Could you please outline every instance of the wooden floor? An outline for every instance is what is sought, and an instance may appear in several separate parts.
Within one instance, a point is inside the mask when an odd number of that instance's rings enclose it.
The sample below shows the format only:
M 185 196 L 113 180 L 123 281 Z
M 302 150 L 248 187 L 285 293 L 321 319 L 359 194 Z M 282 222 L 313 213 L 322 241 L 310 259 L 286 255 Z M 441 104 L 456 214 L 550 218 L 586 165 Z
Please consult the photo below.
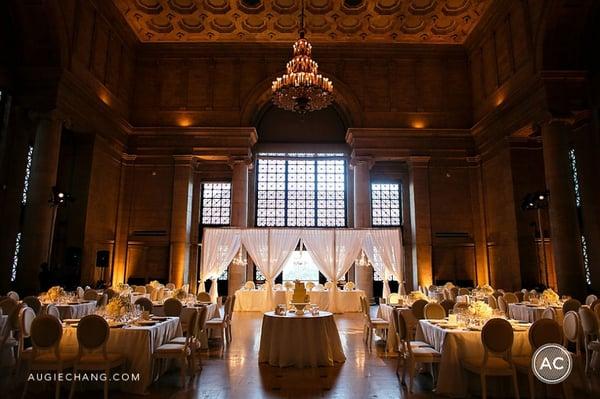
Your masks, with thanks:
M 410 395 L 400 383 L 395 373 L 396 358 L 387 358 L 383 352 L 383 343 L 375 341 L 372 354 L 368 352 L 362 341 L 362 317 L 358 314 L 335 315 L 347 361 L 338 367 L 310 369 L 276 368 L 257 363 L 262 315 L 258 313 L 235 313 L 233 320 L 233 343 L 220 358 L 220 341 L 211 342 L 211 351 L 203 360 L 203 370 L 184 389 L 179 386 L 179 374 L 177 370 L 170 371 L 151 387 L 149 394 L 139 398 L 175 398 L 179 399 L 204 398 L 216 399 L 227 398 L 251 399 L 258 398 L 428 398 L 436 396 L 431 392 L 432 382 L 428 374 L 419 375 L 416 380 L 414 394 Z M 77 392 L 77 397 L 89 399 L 102 398 L 101 387 L 92 387 L 84 392 Z M 35 389 L 26 397 L 38 399 L 53 397 L 52 385 L 45 390 Z M 109 396 L 113 398 L 125 398 L 136 397 L 113 390 Z M 10 389 L 8 397 L 20 397 L 21 392 L 19 387 Z M 0 390 L 0 399 L 6 391 L 6 381 L 2 381 L 3 386 Z M 67 392 L 63 392 L 63 397 L 67 397 Z

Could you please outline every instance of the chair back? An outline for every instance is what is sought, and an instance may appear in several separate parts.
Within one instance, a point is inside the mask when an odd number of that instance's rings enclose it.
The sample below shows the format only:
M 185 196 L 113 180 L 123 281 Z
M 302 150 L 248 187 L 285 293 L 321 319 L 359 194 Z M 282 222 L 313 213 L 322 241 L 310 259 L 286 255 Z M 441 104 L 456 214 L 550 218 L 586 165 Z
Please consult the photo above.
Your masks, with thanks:
M 514 293 L 508 292 L 504 294 L 502 298 L 505 300 L 506 304 L 516 303 L 520 301 L 519 300 L 517 296 Z
M 36 316 L 36 314 L 32 308 L 28 307 L 22 307 L 19 312 L 19 351 L 21 352 L 24 350 L 25 340 L 30 337 L 31 331 L 31 326 Z
M 165 295 L 165 287 L 159 287 L 159 288 L 153 291 L 153 293 L 155 296 L 155 300 L 157 301 L 161 301 L 164 299 Z
M 7 297 L 7 298 L 1 301 L 0 302 L 0 309 L 2 309 L 2 314 L 10 316 L 14 310 L 18 307 L 18 301 L 15 300 L 9 297 Z
M 591 306 L 592 303 L 598 299 L 596 295 L 591 294 L 586 297 L 585 303 L 586 305 Z
M 523 302 L 524 298 L 524 293 L 520 291 L 515 292 L 514 294 L 517 298 L 518 302 Z
M 371 321 L 370 310 L 366 297 L 360 297 L 361 305 L 363 316 L 368 323 L 372 322 Z
M 508 305 L 506 301 L 503 296 L 497 298 L 498 309 L 500 309 L 506 316 L 508 313 Z
M 597 299 L 594 301 L 589 305 L 590 309 L 592 309 L 594 311 L 597 305 L 600 303 L 600 299 Z
M 488 301 L 488 305 L 493 309 L 498 309 L 498 304 L 495 296 L 493 295 L 488 295 L 487 297 Z
M 84 296 L 85 292 L 83 288 L 79 286 L 76 289 L 77 297 L 80 299 L 84 299 Z
M 542 313 L 541 318 L 544 319 L 548 319 L 556 321 L 557 317 L 556 316 L 556 312 L 554 308 L 550 307 L 547 307 Z
M 145 284 L 145 289 L 148 294 L 152 295 L 153 291 L 155 290 L 153 286 L 149 284 L 147 284 L 146 286 Z
M 200 307 L 198 312 L 197 329 L 196 338 L 198 338 L 200 332 L 205 330 L 206 322 L 208 318 L 208 310 L 207 306 L 204 306 Z
M 582 331 L 581 322 L 578 313 L 574 311 L 569 311 L 564 315 L 563 324 L 563 332 L 564 342 L 563 346 L 567 346 L 568 342 L 575 343 L 575 353 L 578 354 L 581 352 L 581 345 Z
M 103 293 L 97 300 L 97 307 L 103 307 L 107 305 L 108 301 L 108 295 L 105 293 Z
M 98 294 L 95 290 L 91 289 L 86 289 L 84 292 L 84 294 L 83 299 L 88 300 L 98 300 Z
M 23 299 L 24 303 L 34 311 L 36 315 L 40 313 L 42 309 L 42 305 L 41 302 L 38 297 L 34 296 L 28 296 Z
M 499 290 L 497 290 L 493 292 L 492 295 L 496 299 L 501 296 L 503 296 L 503 293 Z
M 523 292 L 523 297 L 522 301 L 529 301 L 530 299 L 530 293 L 528 291 L 524 291 L 526 292 Z
M 436 303 L 428 303 L 424 308 L 424 318 L 427 319 L 442 319 L 446 317 L 446 312 L 444 308 L 440 304 Z
M 106 320 L 102 317 L 98 315 L 86 315 L 79 321 L 77 329 L 77 339 L 81 353 L 83 351 L 93 351 L 101 348 L 105 353 L 106 346 L 110 333 L 110 328 Z
M 141 297 L 136 300 L 134 304 L 139 306 L 145 311 L 149 311 L 147 312 L 152 313 L 153 309 L 153 304 L 151 300 L 145 297 Z
M 56 318 L 49 315 L 42 315 L 35 317 L 31 325 L 30 336 L 33 349 L 32 360 L 34 360 L 39 350 L 54 350 L 56 358 L 60 360 L 60 354 L 59 347 L 63 332 L 62 323 Z
M 391 304 L 398 304 L 399 302 L 399 295 L 396 293 L 391 293 L 388 297 L 388 303 Z
M 18 302 L 20 299 L 20 297 L 17 292 L 13 291 L 10 291 L 5 295 L 9 298 L 13 299 L 13 300 Z
M 440 304 L 444 309 L 447 315 L 448 313 L 449 315 L 449 311 L 453 309 L 456 303 L 457 302 L 455 302 L 451 300 L 442 300 L 440 303 Z
M 488 320 L 482 329 L 481 338 L 482 343 L 485 349 L 484 359 L 486 359 L 489 352 L 495 355 L 500 355 L 510 360 L 511 354 L 511 350 L 514 339 L 514 333 L 511 325 L 507 320 L 499 318 L 493 318 Z
M 107 300 L 109 301 L 116 296 L 118 296 L 118 293 L 112 289 L 110 288 L 109 288 L 104 291 L 104 294 L 108 295 L 107 296 Z
M 197 295 L 197 300 L 203 302 L 211 302 L 211 298 L 209 293 L 205 292 L 199 292 Z
M 459 292 L 459 289 L 456 287 L 451 287 L 449 290 L 450 297 L 447 299 L 455 300 L 456 302 L 456 298 Z
M 408 336 L 408 326 L 409 322 L 406 319 L 406 315 L 405 313 L 398 310 L 397 311 L 396 319 L 397 321 L 397 330 L 399 338 L 402 341 L 406 341 L 409 339 Z
M 136 286 L 134 292 L 142 294 L 146 294 L 146 287 L 144 286 Z
M 180 317 L 182 310 L 183 306 L 182 304 L 178 299 L 174 298 L 168 298 L 164 303 L 164 312 L 165 316 L 176 317 Z
M 459 288 L 458 291 L 458 295 L 469 295 L 469 289 L 465 288 Z
M 600 305 L 596 305 L 598 306 L 593 307 L 593 310 L 594 312 L 600 321 Z
M 54 317 L 60 321 L 61 319 L 60 311 L 59 310 L 57 306 L 53 304 L 47 304 L 45 308 L 45 314 L 49 315 L 53 317 Z
M 417 320 L 420 320 L 424 318 L 424 309 L 425 307 L 428 303 L 429 302 L 423 299 L 419 299 L 413 303 L 411 308 L 413 314 Z
M 581 306 L 581 302 L 576 299 L 571 298 L 564 302 L 562 309 L 563 309 L 563 314 L 565 314 L 565 315 L 570 311 L 572 311 L 577 312 Z
M 599 322 L 597 317 L 595 313 L 588 307 L 581 306 L 578 312 L 581 322 L 582 330 L 586 340 L 586 343 L 596 340 L 598 336 L 599 332 Z
M 176 287 L 174 283 L 167 283 L 165 286 L 166 289 L 171 290 L 175 290 Z
M 551 343 L 562 344 L 562 333 L 560 325 L 555 321 L 551 319 L 546 319 L 542 318 L 534 322 L 530 328 L 528 334 L 530 344 L 533 350 L 534 351 L 543 345 Z

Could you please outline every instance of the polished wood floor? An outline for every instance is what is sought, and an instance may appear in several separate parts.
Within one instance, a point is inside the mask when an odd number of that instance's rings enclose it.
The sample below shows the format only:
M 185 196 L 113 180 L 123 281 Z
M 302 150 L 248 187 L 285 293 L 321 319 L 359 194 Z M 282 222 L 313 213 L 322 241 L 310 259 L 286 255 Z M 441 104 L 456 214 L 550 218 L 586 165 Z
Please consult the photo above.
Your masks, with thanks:
M 347 361 L 338 367 L 310 369 L 276 368 L 257 363 L 262 315 L 258 313 L 235 313 L 233 320 L 233 342 L 220 358 L 220 340 L 211 341 L 211 351 L 203 358 L 203 370 L 184 387 L 180 387 L 179 372 L 175 369 L 170 371 L 151 387 L 147 398 L 195 399 L 200 398 L 212 399 L 307 398 L 428 398 L 436 396 L 431 392 L 432 382 L 428 374 L 422 374 L 417 377 L 413 395 L 409 395 L 395 375 L 396 358 L 385 356 L 382 343 L 376 341 L 370 354 L 362 342 L 362 317 L 358 314 L 335 315 Z M 37 399 L 53 397 L 53 386 L 43 387 L 34 387 L 26 397 Z M 101 386 L 93 387 L 77 392 L 77 397 L 89 399 L 102 398 Z M 4 397 L 3 392 L 9 392 L 8 397 L 20 397 L 22 384 L 7 390 L 7 380 L 3 378 L 0 397 Z M 110 394 L 110 398 L 125 398 L 136 397 L 113 390 Z M 64 388 L 62 397 L 68 397 Z

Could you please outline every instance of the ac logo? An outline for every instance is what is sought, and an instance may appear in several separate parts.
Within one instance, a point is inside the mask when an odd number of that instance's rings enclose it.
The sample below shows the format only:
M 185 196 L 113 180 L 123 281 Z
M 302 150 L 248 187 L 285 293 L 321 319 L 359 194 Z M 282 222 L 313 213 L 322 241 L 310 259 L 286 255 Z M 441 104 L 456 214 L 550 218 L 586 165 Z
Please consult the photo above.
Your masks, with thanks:
M 546 344 L 536 350 L 532 357 L 532 362 L 531 366 L 534 374 L 541 381 L 548 384 L 557 384 L 565 380 L 571 373 L 573 364 L 571 354 L 563 346 L 556 344 Z

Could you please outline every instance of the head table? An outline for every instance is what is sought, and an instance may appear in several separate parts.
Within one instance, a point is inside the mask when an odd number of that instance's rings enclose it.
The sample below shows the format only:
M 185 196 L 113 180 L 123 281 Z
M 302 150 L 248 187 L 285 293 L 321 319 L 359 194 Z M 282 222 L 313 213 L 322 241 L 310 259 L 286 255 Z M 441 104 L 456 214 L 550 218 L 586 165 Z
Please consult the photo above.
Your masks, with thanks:
M 236 292 L 236 299 L 234 311 L 263 312 L 272 308 L 268 303 L 267 290 L 257 289 L 241 289 Z M 337 313 L 361 312 L 360 300 L 365 294 L 363 290 L 339 290 L 335 293 L 336 297 Z M 328 290 L 313 290 L 307 292 L 310 298 L 310 303 L 315 304 L 322 310 L 331 310 L 330 301 L 331 292 Z M 273 290 L 273 297 L 274 305 L 279 304 L 286 304 L 290 303 L 292 297 L 293 291 L 289 290 Z
M 264 313 L 262 326 L 259 355 L 259 363 L 267 363 L 272 366 L 281 367 L 296 367 L 300 368 L 307 367 L 332 366 L 336 363 L 343 363 L 345 359 L 337 327 L 332 313 L 323 311 L 314 316 L 308 312 L 302 315 L 289 312 L 282 316 L 276 315 L 272 311 Z
M 140 377 L 138 381 L 123 382 L 120 387 L 121 391 L 137 394 L 145 394 L 153 381 L 152 354 L 157 347 L 168 342 L 174 338 L 183 334 L 178 317 L 172 317 L 151 326 L 128 326 L 117 328 L 111 328 L 106 351 L 123 354 L 127 360 L 121 371 L 128 373 L 139 373 Z M 77 329 L 67 325 L 63 330 L 63 334 L 61 342 L 61 351 L 77 352 L 78 348 L 77 337 Z

